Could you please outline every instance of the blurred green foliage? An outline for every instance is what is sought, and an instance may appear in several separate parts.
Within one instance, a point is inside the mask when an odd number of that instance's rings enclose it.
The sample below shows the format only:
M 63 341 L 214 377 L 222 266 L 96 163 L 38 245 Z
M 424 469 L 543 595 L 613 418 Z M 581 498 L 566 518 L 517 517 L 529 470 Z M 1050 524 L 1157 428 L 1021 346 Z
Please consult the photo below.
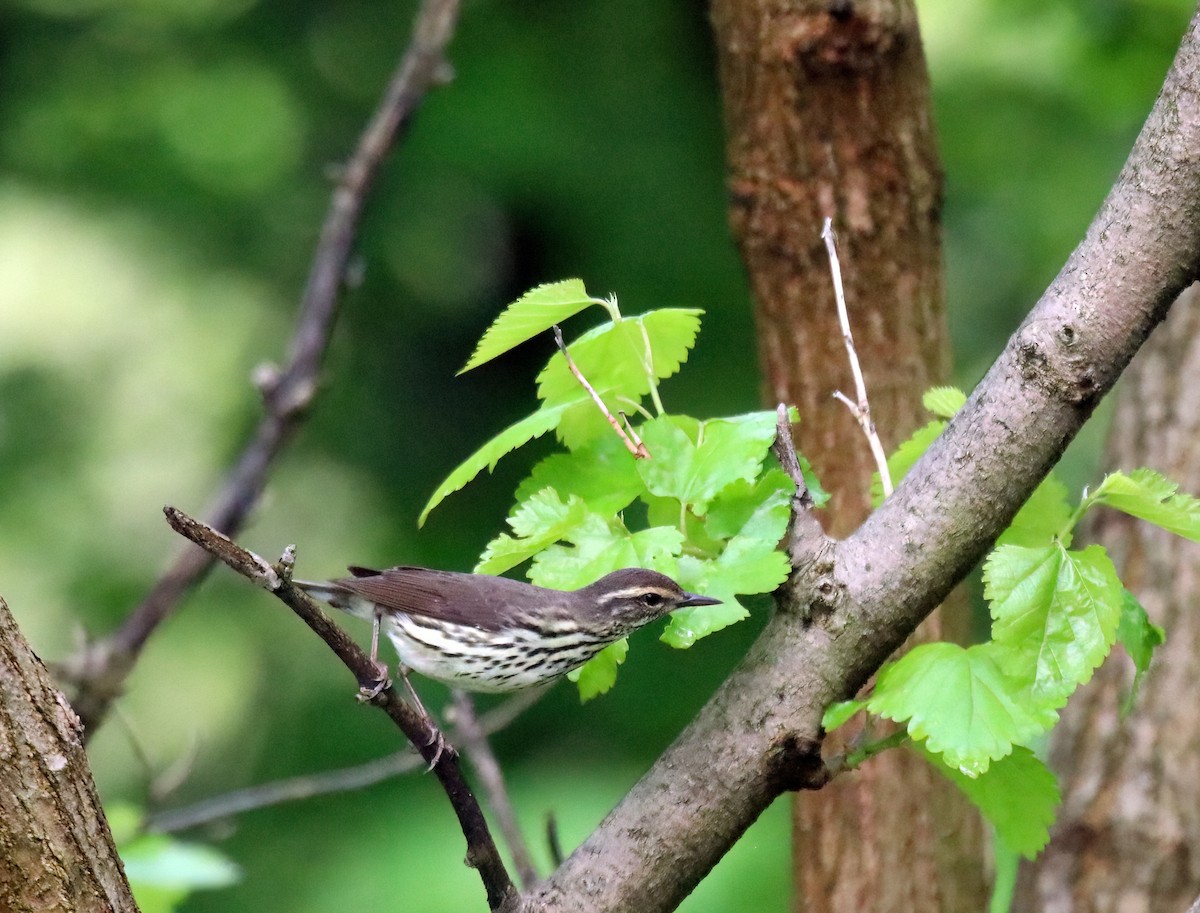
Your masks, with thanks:
M 415 3 L 218 0 L 10 0 L 0 17 L 0 551 L 0 588 L 41 656 L 68 654 L 80 629 L 103 634 L 124 615 L 179 546 L 160 518 L 164 502 L 199 511 L 259 413 L 249 376 L 256 363 L 281 358 L 330 188 L 326 172 L 347 155 L 405 43 Z M 597 292 L 617 291 L 630 314 L 663 306 L 704 308 L 705 329 L 683 375 L 668 382 L 674 409 L 703 416 L 755 409 L 759 391 L 747 291 L 725 223 L 720 109 L 705 5 L 681 0 L 473 0 L 450 52 L 457 79 L 431 96 L 371 202 L 358 250 L 364 279 L 346 298 L 319 401 L 301 437 L 283 459 L 244 543 L 270 556 L 295 541 L 304 576 L 336 574 L 345 563 L 417 563 L 467 569 L 502 525 L 511 490 L 529 467 L 514 463 L 443 506 L 418 537 L 415 516 L 437 482 L 482 441 L 531 409 L 533 373 L 551 351 L 548 339 L 455 379 L 475 340 L 502 305 L 536 283 L 579 274 Z M 969 388 L 1066 256 L 1100 203 L 1154 97 L 1190 11 L 1185 0 L 927 1 L 921 3 L 945 165 L 948 291 L 961 383 Z M 276 777 L 358 762 L 393 750 L 397 737 L 384 719 L 352 702 L 353 682 L 283 608 L 219 570 L 155 638 L 92 753 L 104 797 L 144 803 L 154 775 L 188 757 L 191 767 L 172 804 Z M 479 880 L 461 865 L 462 840 L 433 781 L 419 776 L 362 792 L 263 811 L 189 839 L 213 839 L 245 872 L 237 887 L 192 895 L 183 910 L 325 910 L 336 904 L 435 911 L 482 908 Z M 646 631 L 616 691 L 583 707 L 565 686 L 495 740 L 536 847 L 545 813 L 554 812 L 568 850 L 594 825 L 677 732 L 745 649 L 765 617 L 761 602 L 752 619 L 681 654 L 658 646 Z M 787 804 L 778 802 L 686 904 L 688 909 L 787 909 Z

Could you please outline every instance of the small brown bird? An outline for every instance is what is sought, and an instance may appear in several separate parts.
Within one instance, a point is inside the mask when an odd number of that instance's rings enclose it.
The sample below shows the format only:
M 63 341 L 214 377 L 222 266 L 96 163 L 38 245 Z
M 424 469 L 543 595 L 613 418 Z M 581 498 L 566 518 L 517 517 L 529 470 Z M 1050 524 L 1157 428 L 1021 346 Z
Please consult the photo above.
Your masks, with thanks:
M 557 591 L 502 577 L 400 566 L 380 571 L 350 566 L 352 576 L 325 583 L 294 581 L 310 595 L 348 613 L 374 622 L 392 641 L 404 666 L 455 687 L 478 692 L 512 692 L 545 683 L 580 666 L 606 646 L 676 609 L 718 604 L 720 600 L 685 592 L 668 576 L 643 568 L 617 570 L 576 591 Z

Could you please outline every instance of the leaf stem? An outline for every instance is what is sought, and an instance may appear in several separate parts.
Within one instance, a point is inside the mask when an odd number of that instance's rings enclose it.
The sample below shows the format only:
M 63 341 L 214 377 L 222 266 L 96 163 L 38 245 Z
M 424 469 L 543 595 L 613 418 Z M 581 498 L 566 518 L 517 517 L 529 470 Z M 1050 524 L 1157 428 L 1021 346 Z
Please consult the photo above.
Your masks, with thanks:
M 897 747 L 909 741 L 909 736 L 906 730 L 901 729 L 884 738 L 863 744 L 847 755 L 845 761 L 845 770 L 854 770 L 875 755 L 892 748 Z

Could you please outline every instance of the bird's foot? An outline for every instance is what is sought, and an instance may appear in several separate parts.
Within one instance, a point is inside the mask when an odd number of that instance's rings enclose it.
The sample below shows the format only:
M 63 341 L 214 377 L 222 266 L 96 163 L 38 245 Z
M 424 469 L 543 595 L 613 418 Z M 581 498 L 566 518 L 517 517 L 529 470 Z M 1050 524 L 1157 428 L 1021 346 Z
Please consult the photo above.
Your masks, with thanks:
M 375 677 L 370 682 L 361 684 L 356 698 L 362 702 L 369 702 L 378 697 L 381 693 L 392 685 L 388 672 L 388 666 L 384 663 L 374 660 Z

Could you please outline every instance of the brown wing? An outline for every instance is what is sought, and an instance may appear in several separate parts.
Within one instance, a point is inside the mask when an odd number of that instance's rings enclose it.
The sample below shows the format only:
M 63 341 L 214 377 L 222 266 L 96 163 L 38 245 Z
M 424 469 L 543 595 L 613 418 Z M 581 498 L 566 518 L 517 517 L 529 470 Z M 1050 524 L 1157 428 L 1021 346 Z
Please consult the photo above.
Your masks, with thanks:
M 338 585 L 375 603 L 385 609 L 492 630 L 513 624 L 529 607 L 531 597 L 535 600 L 545 591 L 526 583 L 510 579 L 406 566 L 377 570 L 351 566 L 349 570 L 353 576 L 335 581 Z

